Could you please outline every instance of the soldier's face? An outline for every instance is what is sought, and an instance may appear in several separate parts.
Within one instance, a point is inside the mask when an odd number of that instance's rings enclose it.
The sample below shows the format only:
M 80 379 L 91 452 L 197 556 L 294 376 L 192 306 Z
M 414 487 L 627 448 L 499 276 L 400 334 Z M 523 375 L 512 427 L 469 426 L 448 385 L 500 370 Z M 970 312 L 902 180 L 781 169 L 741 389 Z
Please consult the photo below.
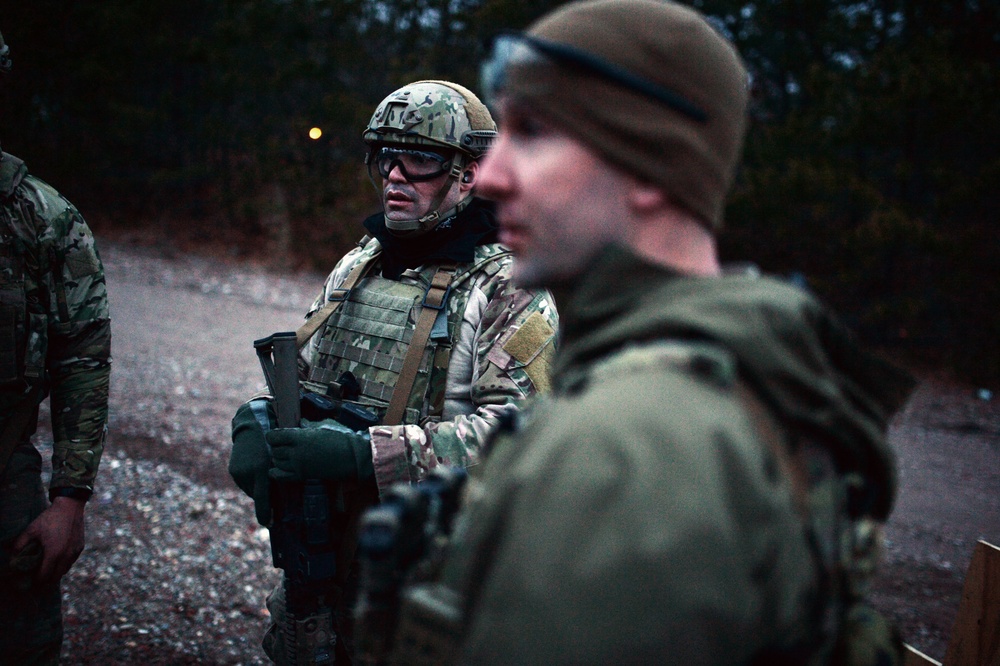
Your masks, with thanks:
M 501 241 L 514 252 L 513 279 L 520 287 L 542 287 L 572 280 L 585 271 L 589 262 L 605 245 L 628 234 L 629 215 L 625 199 L 625 176 L 611 167 L 587 147 L 530 110 L 511 101 L 501 99 L 498 109 L 501 133 L 480 168 L 477 193 L 497 202 Z
M 431 205 L 441 189 L 447 183 L 450 190 L 437 210 L 446 211 L 455 206 L 464 194 L 462 183 L 449 179 L 447 172 L 431 180 L 413 181 L 408 179 L 403 169 L 396 165 L 382 181 L 382 197 L 385 214 L 388 219 L 400 221 L 418 219 L 431 212 Z

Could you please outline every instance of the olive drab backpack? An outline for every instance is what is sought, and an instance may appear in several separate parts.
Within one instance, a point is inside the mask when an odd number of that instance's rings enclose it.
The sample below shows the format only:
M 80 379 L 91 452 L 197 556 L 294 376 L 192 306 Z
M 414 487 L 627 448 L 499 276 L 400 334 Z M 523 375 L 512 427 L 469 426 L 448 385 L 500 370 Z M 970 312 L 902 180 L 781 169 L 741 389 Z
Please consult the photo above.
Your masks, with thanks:
M 821 575 L 817 612 L 822 633 L 807 644 L 792 646 L 790 651 L 761 655 L 755 664 L 790 663 L 811 665 L 832 664 L 847 666 L 902 666 L 904 646 L 898 628 L 865 602 L 881 551 L 881 524 L 872 517 L 851 508 L 853 496 L 860 492 L 864 482 L 858 474 L 842 474 L 836 467 L 831 452 L 819 439 L 799 436 L 795 442 L 789 441 L 789 430 L 782 427 L 758 396 L 742 381 L 737 382 L 737 392 L 757 430 L 773 454 L 784 476 L 790 480 L 795 505 L 810 538 L 811 551 Z

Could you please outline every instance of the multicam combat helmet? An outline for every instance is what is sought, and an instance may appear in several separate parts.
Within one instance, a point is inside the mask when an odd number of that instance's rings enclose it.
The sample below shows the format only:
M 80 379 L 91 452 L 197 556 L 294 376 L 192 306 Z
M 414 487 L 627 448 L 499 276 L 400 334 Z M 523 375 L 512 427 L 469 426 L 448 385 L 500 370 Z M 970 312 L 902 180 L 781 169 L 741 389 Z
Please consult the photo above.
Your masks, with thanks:
M 370 170 L 374 155 L 384 146 L 425 147 L 454 153 L 447 179 L 432 204 L 428 214 L 417 220 L 386 220 L 387 227 L 394 231 L 403 232 L 425 231 L 431 229 L 441 220 L 456 214 L 463 206 L 446 211 L 437 210 L 455 181 L 459 179 L 468 163 L 483 156 L 497 135 L 497 127 L 486 107 L 474 93 L 460 85 L 445 81 L 424 80 L 409 84 L 388 95 L 378 106 L 361 137 L 370 148 L 366 161 Z
M 474 159 L 483 156 L 497 134 L 497 127 L 486 107 L 474 93 L 460 85 L 445 81 L 419 81 L 405 86 L 388 95 L 377 108 L 363 134 L 363 139 L 369 146 L 387 144 L 412 144 L 455 149 Z

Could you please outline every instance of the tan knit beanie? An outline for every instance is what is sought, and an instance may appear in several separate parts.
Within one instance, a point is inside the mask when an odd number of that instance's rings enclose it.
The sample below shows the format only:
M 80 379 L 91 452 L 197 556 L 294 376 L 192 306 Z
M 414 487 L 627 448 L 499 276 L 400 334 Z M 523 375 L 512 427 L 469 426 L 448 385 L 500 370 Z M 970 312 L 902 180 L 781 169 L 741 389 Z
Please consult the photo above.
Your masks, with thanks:
M 668 0 L 586 0 L 565 5 L 531 25 L 526 35 L 582 50 L 685 99 L 706 113 L 702 122 L 628 86 L 593 73 L 586 68 L 521 66 L 512 62 L 506 77 L 506 93 L 526 100 L 564 130 L 571 133 L 625 171 L 660 186 L 675 203 L 690 211 L 713 231 L 721 226 L 725 200 L 740 157 L 745 133 L 748 92 L 746 71 L 734 47 L 694 10 Z

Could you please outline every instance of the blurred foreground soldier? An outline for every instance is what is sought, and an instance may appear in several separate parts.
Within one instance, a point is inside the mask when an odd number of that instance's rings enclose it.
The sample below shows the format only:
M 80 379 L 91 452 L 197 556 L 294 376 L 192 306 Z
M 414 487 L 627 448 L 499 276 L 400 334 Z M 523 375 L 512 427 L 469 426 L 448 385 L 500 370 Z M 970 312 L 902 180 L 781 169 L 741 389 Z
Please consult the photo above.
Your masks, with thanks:
M 312 479 L 358 485 L 373 496 L 397 482 L 419 483 L 436 465 L 467 466 L 476 463 L 486 432 L 514 411 L 519 401 L 546 387 L 557 319 L 548 293 L 514 288 L 509 281 L 511 255 L 498 241 L 493 208 L 473 195 L 480 168 L 479 160 L 496 136 L 496 126 L 485 106 L 468 89 L 444 81 L 420 81 L 394 91 L 379 105 L 362 137 L 369 148 L 366 163 L 385 210 L 363 221 L 368 235 L 336 265 L 297 336 L 303 348 L 300 370 L 302 388 L 313 402 L 302 402 L 307 427 L 274 429 L 273 407 L 268 397 L 251 400 L 235 414 L 230 472 L 239 486 L 254 498 L 259 523 L 270 526 L 275 485 Z M 316 395 L 361 407 L 376 417 L 370 427 L 319 425 L 310 414 Z M 281 628 L 285 604 L 280 586 L 267 600 L 273 622 L 264 640 L 265 651 L 276 663 L 290 662 Z M 345 663 L 351 651 L 349 618 L 343 603 L 337 627 L 337 663 Z
M 110 325 L 104 274 L 91 231 L 76 208 L 45 182 L 29 174 L 24 162 L 4 152 L 0 158 L 0 468 L 0 638 L 0 661 L 5 664 L 57 664 L 62 638 L 60 578 L 69 570 L 84 548 L 84 509 L 91 494 L 105 440 L 110 366 Z M 37 428 L 38 405 L 47 394 L 51 396 L 51 418 L 54 444 L 47 502 L 41 476 L 42 457 L 29 440 Z M 7 48 L 0 36 L 0 70 L 10 69 Z
M 738 54 L 698 13 L 679 4 L 653 0 L 598 0 L 565 5 L 520 35 L 501 38 L 484 70 L 485 88 L 496 97 L 501 134 L 479 172 L 480 192 L 497 201 L 501 239 L 514 253 L 513 281 L 521 287 L 550 288 L 560 310 L 561 338 L 553 367 L 552 392 L 501 430 L 466 490 L 467 504 L 456 520 L 450 549 L 433 581 L 404 588 L 393 663 L 422 663 L 416 655 L 435 654 L 429 663 L 508 664 L 898 664 L 900 642 L 890 626 L 862 602 L 877 552 L 879 526 L 892 508 L 896 476 L 885 438 L 886 421 L 911 387 L 906 376 L 858 351 L 835 319 L 809 294 L 778 280 L 722 272 L 714 242 L 745 134 L 747 79 Z

